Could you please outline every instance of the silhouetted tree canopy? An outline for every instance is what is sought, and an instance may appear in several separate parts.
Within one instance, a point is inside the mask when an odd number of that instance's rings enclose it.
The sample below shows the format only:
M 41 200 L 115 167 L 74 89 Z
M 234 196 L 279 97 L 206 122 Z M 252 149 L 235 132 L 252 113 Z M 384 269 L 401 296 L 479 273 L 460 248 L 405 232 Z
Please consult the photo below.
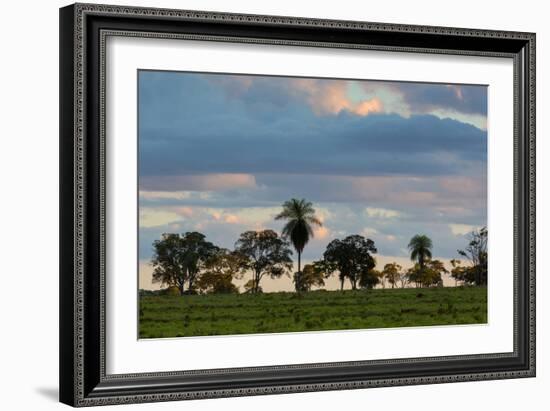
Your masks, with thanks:
M 283 275 L 287 275 L 292 268 L 292 261 L 290 257 L 292 253 L 289 242 L 279 237 L 275 231 L 269 229 L 261 231 L 247 231 L 241 234 L 235 245 L 235 251 L 245 257 L 243 261 L 243 268 L 252 271 L 253 277 L 252 292 L 258 292 L 261 279 L 266 275 L 272 278 L 279 278 Z
M 322 226 L 321 221 L 315 215 L 315 211 L 311 203 L 303 199 L 300 200 L 293 198 L 283 204 L 283 209 L 275 218 L 275 220 L 286 220 L 287 222 L 283 229 L 282 234 L 284 238 L 289 238 L 298 255 L 298 272 L 294 275 L 301 276 L 301 255 L 305 246 L 314 235 L 312 225 Z M 299 284 L 300 280 L 294 283 Z M 300 291 L 297 286 L 296 291 Z
M 297 292 L 306 292 L 310 291 L 312 287 L 319 287 L 324 286 L 324 279 L 325 275 L 324 266 L 323 262 L 313 262 L 313 263 L 305 265 L 301 273 L 299 272 L 294 273 L 294 279 L 295 287 Z
M 411 260 L 416 261 L 419 265 L 421 270 L 423 269 L 426 261 L 431 259 L 432 255 L 431 251 L 432 247 L 432 240 L 428 236 L 424 235 L 416 235 L 412 237 L 408 245 L 408 248 L 411 254 L 410 255 Z
M 461 265 L 461 260 L 455 259 L 451 259 L 450 262 L 452 267 L 451 272 L 451 277 L 455 279 L 455 284 L 461 283 L 465 283 L 466 279 L 466 275 L 469 268 Z
M 372 289 L 381 282 L 383 276 L 382 272 L 381 272 L 373 268 L 368 270 L 362 271 L 359 278 L 359 287 L 366 289 Z
M 479 230 L 475 230 L 470 233 L 468 237 L 469 241 L 467 247 L 463 250 L 457 250 L 460 255 L 468 259 L 471 265 L 466 271 L 464 277 L 464 281 L 469 284 L 480 285 L 487 285 L 488 261 L 487 246 L 488 232 L 486 227 L 484 227 Z
M 219 248 L 205 240 L 205 235 L 197 232 L 188 232 L 182 235 L 178 234 L 163 234 L 161 239 L 153 242 L 153 253 L 152 264 L 154 268 L 153 275 L 153 282 L 159 282 L 164 285 L 175 286 L 179 289 L 181 294 L 184 295 L 186 282 L 188 286 L 188 292 L 194 292 L 194 283 L 198 275 L 203 268 L 206 261 L 219 251 Z
M 242 256 L 241 254 L 224 249 L 221 249 L 204 263 L 204 271 L 200 276 L 197 282 L 197 287 L 201 292 L 210 293 L 238 293 L 238 288 L 232 283 L 233 279 L 240 279 L 244 275 L 246 262 L 246 257 Z
M 330 242 L 327 246 L 324 256 L 329 272 L 339 271 L 340 287 L 342 291 L 345 279 L 349 278 L 353 290 L 357 289 L 357 283 L 362 275 L 368 275 L 367 273 L 375 267 L 375 261 L 371 254 L 378 252 L 373 241 L 360 235 L 351 235 L 342 240 L 336 239 Z
M 407 275 L 410 282 L 414 282 L 417 287 L 443 286 L 442 274 L 448 273 L 448 271 L 440 260 L 426 260 L 422 268 L 419 263 L 417 263 L 407 271 Z

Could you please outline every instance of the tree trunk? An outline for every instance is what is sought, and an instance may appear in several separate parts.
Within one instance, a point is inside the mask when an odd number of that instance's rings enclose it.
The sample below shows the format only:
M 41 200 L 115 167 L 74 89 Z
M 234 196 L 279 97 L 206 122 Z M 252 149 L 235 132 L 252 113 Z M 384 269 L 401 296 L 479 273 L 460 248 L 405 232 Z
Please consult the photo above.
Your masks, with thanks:
M 340 280 L 341 288 L 340 286 L 340 291 L 343 291 L 344 281 L 345 278 L 342 277 Z
M 258 293 L 259 291 L 259 274 L 257 273 L 255 273 L 254 283 L 253 285 L 254 293 Z
M 298 272 L 301 273 L 301 253 L 302 252 L 298 251 Z

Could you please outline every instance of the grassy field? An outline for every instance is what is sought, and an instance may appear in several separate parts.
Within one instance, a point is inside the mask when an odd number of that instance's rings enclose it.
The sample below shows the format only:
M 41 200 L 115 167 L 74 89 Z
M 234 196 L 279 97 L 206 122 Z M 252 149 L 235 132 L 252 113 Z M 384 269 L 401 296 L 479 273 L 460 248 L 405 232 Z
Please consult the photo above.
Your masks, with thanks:
M 455 288 L 405 289 L 380 289 L 365 291 L 313 291 L 300 296 L 293 293 L 269 293 L 263 294 L 167 296 L 157 295 L 140 297 L 140 338 L 151 338 L 264 333 L 418 326 L 487 323 L 487 288 L 481 287 Z

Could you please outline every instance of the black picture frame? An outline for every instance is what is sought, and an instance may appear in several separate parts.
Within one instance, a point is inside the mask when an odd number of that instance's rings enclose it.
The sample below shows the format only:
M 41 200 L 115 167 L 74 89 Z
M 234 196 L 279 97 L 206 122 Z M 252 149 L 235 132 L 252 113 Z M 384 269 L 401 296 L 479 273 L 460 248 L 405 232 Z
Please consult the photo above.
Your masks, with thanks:
M 60 401 L 73 406 L 82 406 L 313 391 L 527 377 L 535 377 L 535 34 L 531 33 L 298 18 L 84 4 L 76 4 L 60 8 Z M 398 51 L 511 58 L 514 67 L 514 352 L 399 360 L 383 360 L 225 369 L 201 371 L 180 371 L 123 375 L 106 375 L 105 367 L 104 237 L 105 233 L 104 146 L 104 41 L 110 35 L 179 38 L 190 37 L 208 40 Z

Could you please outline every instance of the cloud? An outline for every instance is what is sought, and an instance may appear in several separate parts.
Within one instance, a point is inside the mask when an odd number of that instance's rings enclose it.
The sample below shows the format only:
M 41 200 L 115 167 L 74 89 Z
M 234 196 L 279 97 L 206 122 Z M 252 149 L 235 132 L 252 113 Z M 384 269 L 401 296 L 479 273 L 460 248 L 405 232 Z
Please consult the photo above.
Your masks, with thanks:
M 193 209 L 191 207 L 185 206 L 183 207 L 179 207 L 175 209 L 176 213 L 177 213 L 184 216 L 185 217 L 191 217 L 194 213 Z
M 471 225 L 465 224 L 449 224 L 449 227 L 453 235 L 458 236 L 462 236 L 467 234 L 477 229 L 479 229 L 479 227 Z
M 379 231 L 375 228 L 369 227 L 365 227 L 361 232 L 362 235 L 366 237 L 374 236 L 375 235 L 379 234 Z
M 146 191 L 226 190 L 253 187 L 256 183 L 253 176 L 264 173 L 299 173 L 345 175 L 397 175 L 401 174 L 430 175 L 437 174 L 456 175 L 485 168 L 487 148 L 486 132 L 456 121 L 439 119 L 433 116 L 414 116 L 408 119 L 395 115 L 378 114 L 360 117 L 347 113 L 315 122 L 310 115 L 292 113 L 274 124 L 264 123 L 258 118 L 248 118 L 248 124 L 240 125 L 214 115 L 206 129 L 199 129 L 191 118 L 185 124 L 163 132 L 169 143 L 158 139 L 159 132 L 144 128 L 140 142 L 140 189 Z
M 148 228 L 162 226 L 182 220 L 182 217 L 177 213 L 172 211 L 168 211 L 160 209 L 155 209 L 140 207 L 139 218 L 139 223 L 140 227 Z
M 188 175 L 146 176 L 140 179 L 140 187 L 145 198 L 169 198 L 182 199 L 189 198 L 188 191 L 220 191 L 256 187 L 255 176 L 243 173 L 212 173 L 214 174 Z M 172 190 L 177 190 L 173 194 L 168 193 Z M 150 189 L 155 191 L 145 191 Z
M 217 86 L 224 92 L 226 100 L 243 102 L 247 108 L 257 108 L 269 105 L 273 108 L 280 109 L 296 102 L 307 104 L 313 113 L 318 116 L 336 115 L 341 112 L 346 111 L 362 116 L 383 111 L 383 102 L 376 97 L 356 102 L 351 99 L 348 92 L 349 81 L 329 79 L 296 78 L 228 75 L 220 76 L 207 75 L 203 77 L 209 83 Z
M 303 94 L 303 98 L 307 101 L 314 113 L 319 116 L 324 115 L 336 115 L 343 111 L 347 111 L 362 116 L 366 116 L 371 113 L 378 113 L 383 111 L 383 103 L 379 98 L 375 97 L 369 99 L 365 99 L 357 103 L 352 101 L 347 92 L 348 82 L 339 80 L 299 79 L 293 79 L 284 83 L 289 85 L 293 93 L 297 95 Z
M 231 224 L 235 224 L 239 223 L 240 220 L 239 219 L 236 215 L 233 214 L 229 214 L 225 216 L 224 219 L 225 222 Z
M 139 190 L 139 198 L 147 200 L 164 200 L 168 199 L 181 200 L 187 199 L 191 197 L 191 193 L 184 191 L 145 191 Z
M 400 217 L 402 215 L 400 212 L 393 210 L 381 208 L 377 208 L 367 207 L 365 210 L 367 216 L 373 218 L 392 219 Z
M 330 230 L 325 226 L 321 226 L 319 227 L 315 227 L 314 230 L 314 238 L 317 239 L 322 240 L 328 238 L 330 234 Z
M 401 98 L 407 109 L 410 113 L 429 113 L 434 110 L 442 110 L 450 112 L 457 112 L 467 114 L 487 115 L 487 87 L 480 85 L 468 85 L 410 82 L 385 82 L 385 81 L 373 82 L 367 81 L 359 83 L 366 92 L 371 93 L 379 93 L 384 90 L 398 94 Z

